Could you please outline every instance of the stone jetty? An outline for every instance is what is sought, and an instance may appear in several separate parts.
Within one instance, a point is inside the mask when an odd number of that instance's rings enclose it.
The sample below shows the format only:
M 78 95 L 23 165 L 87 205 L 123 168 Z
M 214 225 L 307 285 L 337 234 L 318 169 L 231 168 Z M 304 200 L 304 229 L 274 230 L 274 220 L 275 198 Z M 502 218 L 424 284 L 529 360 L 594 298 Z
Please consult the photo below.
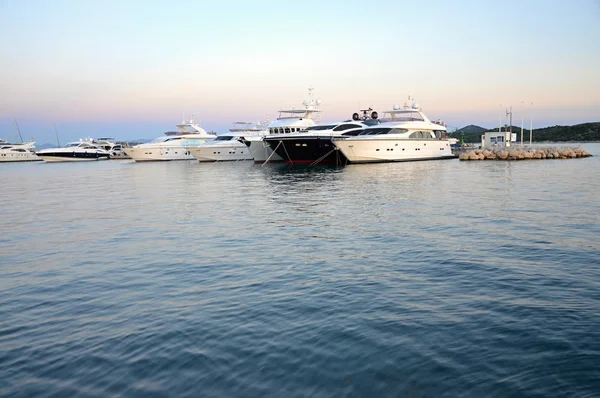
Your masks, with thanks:
M 458 158 L 461 160 L 518 160 L 541 159 L 560 159 L 579 158 L 593 156 L 584 149 L 580 147 L 519 147 L 514 146 L 507 148 L 496 148 L 491 150 L 477 149 L 461 153 Z

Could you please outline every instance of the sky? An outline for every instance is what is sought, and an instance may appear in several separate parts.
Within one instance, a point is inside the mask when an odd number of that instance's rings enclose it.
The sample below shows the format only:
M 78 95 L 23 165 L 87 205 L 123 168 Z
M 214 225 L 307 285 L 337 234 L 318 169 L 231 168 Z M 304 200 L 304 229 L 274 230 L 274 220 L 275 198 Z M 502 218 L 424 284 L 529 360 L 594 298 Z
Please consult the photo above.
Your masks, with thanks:
M 226 133 L 233 121 L 275 120 L 279 109 L 301 105 L 311 86 L 322 103 L 322 121 L 344 120 L 358 110 L 370 106 L 381 113 L 413 96 L 431 120 L 443 119 L 451 130 L 471 124 L 496 127 L 507 107 L 513 106 L 513 124 L 538 127 L 600 121 L 600 0 L 410 1 L 255 1 L 0 0 L 0 138 L 14 140 L 16 136 L 15 119 L 24 140 L 35 138 L 38 143 L 56 142 L 56 132 L 62 142 L 87 137 L 109 136 L 124 140 L 157 138 L 192 113 L 205 130 Z

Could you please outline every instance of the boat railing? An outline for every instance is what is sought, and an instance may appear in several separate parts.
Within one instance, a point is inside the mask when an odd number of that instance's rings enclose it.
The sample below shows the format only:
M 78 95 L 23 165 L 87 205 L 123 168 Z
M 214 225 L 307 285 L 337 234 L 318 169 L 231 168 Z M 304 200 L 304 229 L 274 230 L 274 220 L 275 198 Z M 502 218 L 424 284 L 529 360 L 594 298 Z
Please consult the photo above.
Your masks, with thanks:
M 378 119 L 382 122 L 405 122 L 420 121 L 424 121 L 424 119 L 423 118 L 415 117 L 401 117 L 395 116 L 397 117 L 385 117 Z

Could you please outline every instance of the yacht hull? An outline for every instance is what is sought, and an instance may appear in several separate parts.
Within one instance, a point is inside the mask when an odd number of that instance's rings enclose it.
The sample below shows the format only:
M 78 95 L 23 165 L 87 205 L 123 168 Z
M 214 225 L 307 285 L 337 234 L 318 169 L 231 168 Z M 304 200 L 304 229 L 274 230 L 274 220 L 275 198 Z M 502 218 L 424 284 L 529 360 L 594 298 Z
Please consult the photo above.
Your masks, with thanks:
M 10 153 L 4 154 L 5 153 L 0 153 L 0 163 L 7 162 L 17 162 L 38 161 L 42 161 L 42 159 L 36 155 L 31 153 L 29 154 L 23 154 L 19 153 L 15 154 Z
M 263 163 L 267 161 L 272 162 L 281 162 L 284 160 L 278 154 L 273 152 L 269 145 L 262 140 L 258 140 L 256 141 L 246 141 L 246 145 L 248 146 L 250 153 L 255 163 Z
M 164 161 L 187 160 L 193 160 L 194 158 L 188 148 L 180 146 L 178 147 L 164 147 L 160 148 L 158 147 L 153 148 L 143 147 L 125 148 L 124 150 L 126 155 L 137 162 L 148 161 Z
M 294 137 L 266 138 L 265 141 L 283 160 L 289 163 L 343 164 L 347 161 L 343 154 L 340 152 L 332 142 L 331 136 L 307 136 L 303 137 Z
M 201 162 L 230 161 L 251 160 L 253 159 L 247 146 L 236 141 L 237 144 L 217 146 L 216 145 L 208 146 L 201 146 L 189 149 L 192 155 L 195 159 Z
M 402 162 L 403 161 L 411 161 L 445 159 L 457 158 L 452 152 L 449 142 L 444 140 L 384 139 L 350 139 L 334 140 L 333 143 L 340 150 L 350 163 Z
M 73 154 L 75 155 L 67 154 L 41 154 L 37 156 L 47 163 L 56 162 L 78 162 L 89 161 L 108 160 L 110 155 L 104 154 L 100 154 L 89 153 L 85 154 Z

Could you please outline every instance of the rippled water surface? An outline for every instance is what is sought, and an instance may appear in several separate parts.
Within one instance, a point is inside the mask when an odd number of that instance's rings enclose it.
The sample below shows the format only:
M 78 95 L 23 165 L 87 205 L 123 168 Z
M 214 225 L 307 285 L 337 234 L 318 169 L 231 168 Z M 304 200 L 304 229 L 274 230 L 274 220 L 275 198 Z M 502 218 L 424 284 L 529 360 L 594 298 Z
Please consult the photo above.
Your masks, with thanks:
M 65 164 L 1 164 L 0 228 L 0 397 L 60 396 L 321 397 L 395 396 L 418 397 L 599 397 L 600 391 L 600 144 L 584 144 L 596 157 L 584 159 L 513 162 L 461 162 L 457 160 L 348 166 L 341 168 L 293 168 L 276 165 L 258 166 L 249 162 L 202 164 L 192 161 L 146 164 L 123 161 Z

